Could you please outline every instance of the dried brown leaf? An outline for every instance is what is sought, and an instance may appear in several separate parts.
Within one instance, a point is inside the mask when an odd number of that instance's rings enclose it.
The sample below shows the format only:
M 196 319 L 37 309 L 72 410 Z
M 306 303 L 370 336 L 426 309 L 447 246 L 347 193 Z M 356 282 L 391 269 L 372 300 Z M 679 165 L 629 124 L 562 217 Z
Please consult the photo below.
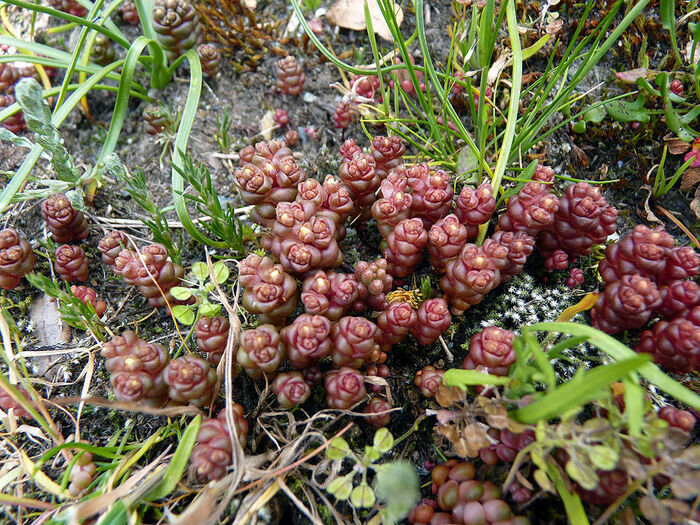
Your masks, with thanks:
M 364 13 L 364 8 L 365 0 L 336 0 L 329 10 L 326 16 L 329 22 L 342 28 L 358 31 L 363 31 L 367 29 Z M 377 0 L 367 0 L 370 15 L 374 31 L 382 38 L 388 41 L 393 41 L 391 33 L 381 12 L 378 5 Z M 398 25 L 400 26 L 403 20 L 403 11 L 400 6 L 394 4 L 394 8 Z
M 700 182 L 700 167 L 689 167 L 683 174 L 681 178 L 680 189 L 682 191 L 686 191 L 691 190 L 694 186 Z
M 674 155 L 679 155 L 683 154 L 690 149 L 691 145 L 690 143 L 686 142 L 675 136 L 671 135 L 664 136 L 664 141 L 667 147 L 669 152 Z
M 690 204 L 690 208 L 695 214 L 698 219 L 700 219 L 700 186 L 698 186 L 695 193 L 694 199 L 692 200 Z
M 671 513 L 667 507 L 663 505 L 663 503 L 652 494 L 647 494 L 639 501 L 639 507 L 644 516 L 656 525 L 666 525 L 670 523 Z
M 680 473 L 673 475 L 671 483 L 671 489 L 675 497 L 681 499 L 688 499 L 697 497 L 700 490 L 700 474 L 691 472 L 692 473 Z
M 616 77 L 625 83 L 632 84 L 636 84 L 636 81 L 641 78 L 647 79 L 652 78 L 656 75 L 656 72 L 648 70 L 649 69 L 643 67 L 641 68 L 637 68 L 630 70 L 615 73 Z

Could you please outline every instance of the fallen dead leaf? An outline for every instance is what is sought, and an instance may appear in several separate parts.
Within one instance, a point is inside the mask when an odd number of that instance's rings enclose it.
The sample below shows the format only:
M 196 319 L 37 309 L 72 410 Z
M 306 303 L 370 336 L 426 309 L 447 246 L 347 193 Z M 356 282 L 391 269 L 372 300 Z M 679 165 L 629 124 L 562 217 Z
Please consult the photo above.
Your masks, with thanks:
M 331 7 L 326 15 L 329 22 L 342 28 L 357 31 L 363 31 L 367 29 L 364 13 L 364 6 L 365 0 L 337 0 Z M 367 0 L 371 20 L 375 32 L 382 38 L 389 41 L 393 40 L 391 33 L 378 6 L 377 0 Z M 400 27 L 403 20 L 403 11 L 400 6 L 393 4 L 397 22 Z
M 652 187 L 645 183 L 640 189 L 646 191 L 648 194 L 643 203 L 643 208 L 637 207 L 638 214 L 646 220 L 650 222 L 654 222 L 663 225 L 663 223 L 654 213 L 651 209 L 650 202 L 653 195 L 653 191 Z
M 700 168 L 696 167 L 689 167 L 683 174 L 681 178 L 680 191 L 686 191 L 691 190 L 696 184 L 700 182 Z
M 274 118 L 274 111 L 267 111 L 261 119 L 260 124 L 261 133 L 267 141 L 271 140 L 273 132 L 276 128 L 276 124 Z
M 675 136 L 671 135 L 664 136 L 664 141 L 670 154 L 677 155 L 683 154 L 691 148 L 691 144 L 683 141 L 679 138 Z
M 700 219 L 700 186 L 698 186 L 696 190 L 694 199 L 692 200 L 690 204 L 690 208 L 695 214 L 698 219 Z
M 636 68 L 634 69 L 615 73 L 616 77 L 623 82 L 630 84 L 635 84 L 638 79 L 641 78 L 647 79 L 652 78 L 657 75 L 655 71 L 651 71 L 646 68 Z
M 63 343 L 70 343 L 70 330 L 62 321 L 57 306 L 56 300 L 45 295 L 41 295 L 31 303 L 30 310 L 30 316 L 35 328 L 35 332 L 39 339 L 39 346 L 48 347 Z M 42 356 L 35 359 L 40 375 L 44 374 L 51 361 L 51 356 Z

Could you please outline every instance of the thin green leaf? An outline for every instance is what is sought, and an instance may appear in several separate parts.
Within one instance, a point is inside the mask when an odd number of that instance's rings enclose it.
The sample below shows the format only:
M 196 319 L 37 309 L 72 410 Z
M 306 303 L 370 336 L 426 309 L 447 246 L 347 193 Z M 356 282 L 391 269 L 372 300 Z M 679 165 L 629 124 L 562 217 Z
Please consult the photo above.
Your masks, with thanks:
M 623 378 L 625 389 L 624 394 L 625 408 L 624 412 L 628 419 L 629 434 L 633 437 L 637 437 L 641 436 L 643 419 L 645 410 L 645 392 L 639 383 L 639 379 L 637 374 L 630 374 L 629 377 Z
M 497 376 L 480 372 L 473 370 L 451 369 L 446 371 L 443 377 L 443 382 L 446 386 L 457 387 L 465 389 L 469 386 L 480 385 L 506 385 L 510 383 L 511 379 L 506 377 Z
M 146 496 L 145 501 L 163 498 L 172 492 L 181 478 L 184 472 L 195 444 L 201 421 L 201 416 L 197 415 L 189 424 L 180 439 L 179 444 L 161 481 Z
M 547 331 L 564 333 L 575 336 L 585 336 L 589 342 L 615 359 L 619 361 L 632 358 L 639 355 L 624 344 L 607 334 L 590 326 L 577 323 L 549 322 L 533 324 L 530 329 L 537 331 Z M 700 397 L 692 391 L 679 383 L 664 373 L 654 363 L 644 363 L 637 372 L 657 387 L 678 400 L 696 410 L 700 410 Z
M 643 355 L 610 364 L 603 365 L 586 372 L 579 371 L 571 380 L 550 390 L 543 396 L 536 401 L 511 413 L 512 418 L 524 423 L 534 424 L 542 420 L 549 420 L 586 403 L 598 397 L 605 388 L 612 383 L 621 379 L 631 372 L 638 369 L 649 361 L 649 356 Z
M 589 525 L 589 521 L 587 515 L 580 498 L 575 491 L 569 492 L 562 476 L 557 466 L 547 461 L 547 473 L 549 478 L 553 483 L 564 505 L 570 525 Z

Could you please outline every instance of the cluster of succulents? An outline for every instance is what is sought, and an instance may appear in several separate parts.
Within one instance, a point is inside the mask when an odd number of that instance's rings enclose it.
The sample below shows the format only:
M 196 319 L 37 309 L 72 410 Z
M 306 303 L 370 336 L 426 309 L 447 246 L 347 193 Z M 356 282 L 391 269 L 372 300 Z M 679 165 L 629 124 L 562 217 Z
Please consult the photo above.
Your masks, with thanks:
M 270 227 L 274 224 L 276 217 L 275 209 L 280 202 L 293 202 L 297 195 L 297 185 L 306 180 L 306 174 L 298 165 L 291 150 L 282 141 L 274 140 L 256 144 L 256 146 L 243 148 L 240 152 L 240 168 L 236 170 L 234 181 L 244 202 L 255 206 L 251 212 L 251 219 L 262 226 Z
M 148 299 L 149 304 L 156 308 L 177 304 L 171 293 L 171 289 L 180 284 L 184 275 L 184 270 L 182 266 L 169 260 L 167 249 L 163 245 L 158 243 L 146 246 L 137 252 L 129 248 L 120 249 L 117 255 L 112 259 L 113 252 L 119 247 L 125 245 L 119 234 L 109 234 L 99 244 L 98 249 L 102 252 L 104 262 L 113 261 L 111 265 L 114 272 L 123 278 L 124 282 L 130 285 L 137 286 L 141 294 Z
M 167 349 L 158 343 L 149 343 L 141 339 L 132 331 L 126 331 L 102 345 L 102 355 L 106 359 L 105 366 L 110 373 L 110 381 L 116 400 L 127 402 L 144 402 L 156 405 L 163 403 L 167 399 L 178 403 L 189 404 L 201 407 L 207 405 L 212 399 L 216 382 L 216 373 L 210 362 L 190 353 L 172 360 Z
M 432 468 L 431 475 L 433 499 L 424 499 L 410 511 L 408 522 L 414 525 L 462 524 L 467 525 L 526 525 L 530 523 L 526 517 L 515 515 L 507 502 L 503 500 L 500 489 L 488 481 L 482 482 L 475 479 L 476 469 L 472 463 L 451 459 Z
M 599 262 L 599 271 L 606 284 L 591 313 L 593 326 L 613 335 L 624 330 L 642 328 L 651 320 L 658 316 L 662 318 L 649 330 L 643 331 L 636 351 L 651 353 L 659 364 L 672 371 L 685 372 L 700 369 L 700 287 L 691 279 L 698 274 L 700 261 L 694 249 L 689 246 L 677 246 L 674 238 L 661 227 L 649 228 L 640 224 L 617 242 L 608 246 L 604 259 Z

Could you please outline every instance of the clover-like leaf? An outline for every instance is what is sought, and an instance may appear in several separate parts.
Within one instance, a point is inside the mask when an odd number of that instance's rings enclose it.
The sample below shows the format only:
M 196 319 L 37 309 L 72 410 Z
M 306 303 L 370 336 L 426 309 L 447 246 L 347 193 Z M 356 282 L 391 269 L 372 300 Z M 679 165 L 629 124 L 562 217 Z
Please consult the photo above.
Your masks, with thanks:
M 617 451 L 610 447 L 602 445 L 591 446 L 589 450 L 589 456 L 591 461 L 596 468 L 606 471 L 612 470 L 617 466 L 619 459 L 619 455 Z
M 552 482 L 549 478 L 545 470 L 540 469 L 536 469 L 533 475 L 535 480 L 540 487 L 545 491 L 554 494 L 555 492 L 555 488 Z
M 350 448 L 346 440 L 340 437 L 335 437 L 331 442 L 326 452 L 327 457 L 332 460 L 340 460 L 344 458 L 350 454 Z
M 176 299 L 180 301 L 186 301 L 192 297 L 192 289 L 180 286 L 176 286 L 170 289 L 171 295 Z
M 230 275 L 230 271 L 226 264 L 222 262 L 218 262 L 213 265 L 214 271 L 212 277 L 215 282 L 219 284 L 224 283 L 228 279 Z
M 192 265 L 192 272 L 197 279 L 202 283 L 209 275 L 209 270 L 207 266 L 204 262 L 197 262 Z
M 176 305 L 172 307 L 172 313 L 176 320 L 182 324 L 187 325 L 191 325 L 195 320 L 195 314 L 191 306 L 185 305 Z
M 577 460 L 571 459 L 566 464 L 565 468 L 567 473 L 571 479 L 577 482 L 586 490 L 593 490 L 597 485 L 599 480 L 594 469 L 590 465 Z
M 205 316 L 215 316 L 219 314 L 221 310 L 222 306 L 218 304 L 208 303 L 204 303 L 199 306 L 199 311 L 200 315 Z
M 353 506 L 357 508 L 368 508 L 373 506 L 376 500 L 376 498 L 373 489 L 365 483 L 364 483 L 359 486 L 354 488 L 351 493 L 350 501 Z
M 347 500 L 350 496 L 353 489 L 351 479 L 348 478 L 348 476 L 342 476 L 337 478 L 330 483 L 327 488 L 327 492 L 331 494 L 337 499 L 342 501 Z
M 393 435 L 384 427 L 377 430 L 374 436 L 373 445 L 375 449 L 379 452 L 383 454 L 388 452 L 392 448 L 394 444 L 394 440 Z

